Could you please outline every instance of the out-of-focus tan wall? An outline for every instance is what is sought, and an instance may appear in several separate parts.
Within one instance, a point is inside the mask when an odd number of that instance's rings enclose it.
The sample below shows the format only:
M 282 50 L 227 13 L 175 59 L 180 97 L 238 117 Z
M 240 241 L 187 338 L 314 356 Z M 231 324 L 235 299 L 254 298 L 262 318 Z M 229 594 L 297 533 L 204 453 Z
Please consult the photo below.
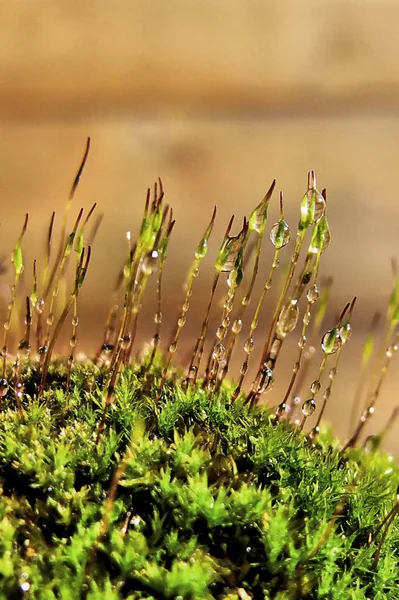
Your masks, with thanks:
M 354 322 L 357 337 L 347 349 L 329 413 L 344 435 L 348 401 L 355 386 L 362 341 L 375 309 L 384 310 L 391 286 L 390 257 L 399 254 L 399 202 L 397 184 L 399 157 L 399 35 L 399 3 L 386 0 L 261 1 L 215 0 L 88 1 L 75 0 L 0 2 L 0 141 L 1 253 L 10 254 L 26 210 L 32 214 L 26 241 L 27 255 L 40 261 L 46 227 L 52 210 L 56 210 L 59 227 L 66 197 L 88 134 L 92 137 L 92 151 L 73 207 L 88 209 L 95 200 L 105 215 L 96 243 L 86 289 L 83 294 L 81 338 L 87 346 L 99 343 L 99 327 L 110 305 L 109 291 L 125 254 L 125 230 L 137 231 L 146 189 L 159 175 L 163 178 L 168 202 L 174 207 L 177 222 L 171 245 L 165 285 L 165 315 L 172 320 L 181 301 L 183 280 L 197 239 L 201 234 L 216 202 L 219 208 L 213 250 L 232 211 L 240 219 L 258 202 L 274 177 L 285 193 L 286 217 L 294 229 L 308 169 L 316 169 L 320 189 L 327 186 L 329 220 L 334 241 L 323 259 L 322 273 L 335 276 L 329 321 L 355 293 L 359 297 Z M 197 327 L 211 275 L 212 261 L 208 259 L 197 283 L 197 297 L 183 339 L 183 349 Z M 399 379 L 391 374 L 372 428 L 377 429 L 386 421 L 395 402 Z M 152 301 L 145 302 L 140 339 L 151 336 Z M 284 355 L 280 374 L 291 367 L 294 353 Z M 262 275 L 266 270 L 271 248 L 263 256 Z M 271 219 L 278 217 L 277 201 L 271 209 Z M 278 382 L 271 402 L 278 400 Z M 395 447 L 393 433 L 387 447 Z M 217 326 L 216 312 L 210 325 Z

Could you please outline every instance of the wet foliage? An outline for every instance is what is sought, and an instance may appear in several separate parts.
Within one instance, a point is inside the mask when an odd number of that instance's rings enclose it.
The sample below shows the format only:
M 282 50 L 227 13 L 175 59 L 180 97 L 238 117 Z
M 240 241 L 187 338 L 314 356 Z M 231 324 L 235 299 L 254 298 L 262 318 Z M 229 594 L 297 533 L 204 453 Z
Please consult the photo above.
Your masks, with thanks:
M 359 380 L 351 415 L 352 434 L 343 446 L 323 427 L 322 417 L 331 396 L 340 361 L 352 334 L 351 320 L 357 298 L 348 302 L 334 322 L 324 325 L 332 280 L 319 278 L 321 259 L 331 240 L 326 214 L 327 193 L 318 191 L 314 172 L 309 172 L 295 237 L 285 219 L 281 191 L 279 220 L 268 227 L 268 212 L 276 181 L 234 234 L 234 217 L 230 218 L 216 256 L 208 301 L 186 369 L 179 364 L 178 349 L 216 218 L 216 206 L 195 249 L 169 344 L 161 352 L 163 272 L 175 221 L 160 179 L 147 193 L 142 221 L 135 242 L 128 230 L 126 255 L 110 297 L 110 310 L 96 355 L 90 359 L 78 352 L 79 298 L 91 262 L 92 246 L 102 217 L 95 217 L 96 204 L 85 215 L 81 208 L 70 229 L 69 212 L 89 155 L 90 139 L 72 186 L 56 244 L 56 214 L 51 215 L 44 256 L 27 261 L 23 251 L 30 218 L 27 214 L 11 257 L 13 279 L 5 312 L 0 381 L 0 598 L 83 599 L 233 600 L 397 599 L 399 536 L 397 525 L 399 470 L 392 457 L 380 453 L 381 441 L 399 413 L 396 408 L 384 431 L 364 439 L 364 429 L 372 417 L 399 339 L 399 275 L 393 261 L 394 284 L 385 317 L 380 348 L 374 348 L 379 315 L 375 316 L 364 346 Z M 266 326 L 255 377 L 248 382 L 249 365 L 256 355 L 255 334 L 267 294 L 276 283 L 277 268 L 293 237 L 293 248 Z M 297 335 L 297 355 L 278 405 L 268 408 L 265 399 L 275 383 L 275 368 L 287 336 Z M 156 312 L 151 347 L 142 354 L 135 344 L 138 320 L 150 277 L 156 277 Z M 57 353 L 61 331 L 70 326 L 69 352 L 65 358 Z M 266 229 L 273 250 L 264 269 L 262 250 Z M 231 373 L 233 353 L 242 352 L 239 373 Z M 305 385 L 309 369 L 315 370 L 310 385 Z M 258 294 L 255 282 L 266 273 Z M 317 419 L 310 429 L 308 418 Z

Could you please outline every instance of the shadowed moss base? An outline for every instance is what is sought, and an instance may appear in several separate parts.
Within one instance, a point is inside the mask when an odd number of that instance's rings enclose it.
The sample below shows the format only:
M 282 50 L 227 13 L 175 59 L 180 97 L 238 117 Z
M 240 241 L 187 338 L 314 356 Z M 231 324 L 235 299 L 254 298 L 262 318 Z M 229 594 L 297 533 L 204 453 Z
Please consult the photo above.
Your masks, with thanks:
M 148 377 L 139 366 L 126 367 L 121 373 L 114 401 L 108 412 L 106 429 L 95 447 L 97 428 L 103 412 L 105 375 L 90 363 L 74 366 L 70 398 L 65 398 L 65 366 L 51 365 L 47 390 L 41 402 L 34 397 L 35 366 L 24 373 L 25 398 L 24 403 L 25 421 L 21 422 L 11 390 L 5 399 L 0 417 L 0 598 L 91 599 L 141 598 L 186 600 L 267 598 L 286 599 L 398 599 L 399 532 L 394 522 L 375 561 L 381 532 L 371 544 L 367 543 L 396 501 L 399 472 L 391 457 L 354 450 L 342 457 L 337 443 L 324 431 L 314 447 L 285 423 L 275 424 L 267 410 L 246 408 L 241 399 L 231 404 L 232 387 L 227 384 L 214 396 L 198 388 L 185 393 L 179 383 L 167 382 L 156 409 L 155 398 L 162 367 L 161 360 Z M 106 533 L 99 539 L 106 498 L 114 471 L 125 455 L 127 467 L 119 482 Z

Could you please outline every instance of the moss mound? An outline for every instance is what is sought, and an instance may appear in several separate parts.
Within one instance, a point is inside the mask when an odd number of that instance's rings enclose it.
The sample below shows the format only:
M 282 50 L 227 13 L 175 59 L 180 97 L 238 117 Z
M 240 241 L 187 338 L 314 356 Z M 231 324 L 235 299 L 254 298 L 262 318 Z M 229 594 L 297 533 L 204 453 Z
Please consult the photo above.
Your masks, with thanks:
M 11 394 L 0 417 L 0 479 L 2 486 L 0 505 L 0 596 L 6 598 L 27 597 L 45 599 L 99 598 L 162 599 L 230 599 L 397 598 L 399 533 L 393 526 L 384 534 L 378 527 L 395 504 L 399 473 L 390 456 L 353 450 L 343 455 L 327 433 L 322 433 L 315 444 L 264 409 L 249 408 L 240 397 L 232 404 L 233 389 L 227 384 L 213 396 L 198 386 L 185 392 L 179 384 L 166 384 L 158 403 L 153 393 L 162 371 L 158 362 L 149 376 L 141 367 L 127 366 L 122 370 L 104 432 L 96 446 L 95 441 L 102 405 L 100 388 L 105 374 L 90 364 L 80 364 L 73 373 L 70 398 L 65 396 L 65 367 L 52 365 L 49 375 L 49 386 L 42 401 L 31 400 L 22 422 Z M 36 374 L 30 368 L 23 376 L 26 389 Z

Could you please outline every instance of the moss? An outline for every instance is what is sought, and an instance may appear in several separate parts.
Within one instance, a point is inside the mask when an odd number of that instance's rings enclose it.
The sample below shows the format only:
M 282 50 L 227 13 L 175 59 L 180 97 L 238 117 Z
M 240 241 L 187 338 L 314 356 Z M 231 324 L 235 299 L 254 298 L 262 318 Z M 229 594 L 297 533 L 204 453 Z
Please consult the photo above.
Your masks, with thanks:
M 184 298 L 168 349 L 162 354 L 159 349 L 162 314 L 162 279 L 168 244 L 174 225 L 172 211 L 163 204 L 164 194 L 161 180 L 148 192 L 142 221 L 136 243 L 127 235 L 127 255 L 116 284 L 100 350 L 92 360 L 76 356 L 80 293 L 91 259 L 91 246 L 99 223 L 88 232 L 95 205 L 82 223 L 82 209 L 68 235 L 68 213 L 89 153 L 89 141 L 66 207 L 57 253 L 52 253 L 54 214 L 50 222 L 42 273 L 34 266 L 30 292 L 21 278 L 25 263 L 23 243 L 29 221 L 27 216 L 12 255 L 15 274 L 5 321 L 0 386 L 0 598 L 85 599 L 228 600 L 397 599 L 399 533 L 394 519 L 399 511 L 399 469 L 394 460 L 378 451 L 385 430 L 359 447 L 364 427 L 373 414 L 388 367 L 397 349 L 399 314 L 399 278 L 394 264 L 394 289 L 389 302 L 377 368 L 360 412 L 361 384 L 353 407 L 354 433 L 343 447 L 320 421 L 330 396 L 343 350 L 351 335 L 351 320 L 356 298 L 346 305 L 336 322 L 321 334 L 331 283 L 319 284 L 320 260 L 330 241 L 326 212 L 326 193 L 317 191 L 314 173 L 309 174 L 290 262 L 282 283 L 261 351 L 259 366 L 252 383 L 246 381 L 262 305 L 274 281 L 282 250 L 290 243 L 291 232 L 284 218 L 282 193 L 279 220 L 271 226 L 270 239 L 274 249 L 264 285 L 247 328 L 241 369 L 233 381 L 228 376 L 255 287 L 274 183 L 235 236 L 231 218 L 214 262 L 214 275 L 205 315 L 199 325 L 188 370 L 174 366 L 174 357 L 216 218 L 216 208 L 196 248 L 186 281 Z M 157 302 L 152 347 L 141 359 L 131 360 L 137 323 L 148 280 L 157 273 Z M 286 383 L 286 393 L 276 408 L 268 408 L 259 400 L 274 384 L 274 369 L 286 337 L 299 328 L 297 357 Z M 208 356 L 205 352 L 211 313 L 225 272 L 228 283 Z M 69 356 L 56 357 L 57 338 L 69 320 L 72 326 Z M 59 307 L 58 291 L 75 256 L 75 279 L 63 306 Z M 364 349 L 361 382 L 373 350 L 375 318 Z M 303 377 L 317 356 L 320 360 L 308 392 Z M 323 374 L 329 368 L 329 377 L 321 399 Z M 307 419 L 316 413 L 317 423 L 309 430 Z M 25 302 L 25 323 L 16 320 Z M 319 354 L 313 344 L 321 337 Z M 10 350 L 12 338 L 21 341 Z
M 1 415 L 0 448 L 0 475 L 2 490 L 0 509 L 1 595 L 5 598 L 18 598 L 29 588 L 30 597 L 45 598 L 355 598 L 396 598 L 398 582 L 397 559 L 399 535 L 395 528 L 389 529 L 377 563 L 372 564 L 380 537 L 370 543 L 378 525 L 392 507 L 399 481 L 399 470 L 390 457 L 379 454 L 370 455 L 355 449 L 343 455 L 327 433 L 312 443 L 283 422 L 277 423 L 268 410 L 246 406 L 242 395 L 232 404 L 232 385 L 226 384 L 215 396 L 197 387 L 185 392 L 180 385 L 166 386 L 158 404 L 153 395 L 146 393 L 146 375 L 139 366 L 127 365 L 121 373 L 112 408 L 108 413 L 104 434 L 95 447 L 96 431 L 101 410 L 96 393 L 88 390 L 91 379 L 100 376 L 101 371 L 89 363 L 76 366 L 72 379 L 72 395 L 66 409 L 65 379 L 54 380 L 41 401 L 27 399 L 22 422 L 12 398 L 6 402 Z M 118 482 L 106 532 L 100 536 L 113 474 L 123 460 L 126 466 Z M 161 377 L 162 368 L 157 360 L 153 370 L 154 387 Z

